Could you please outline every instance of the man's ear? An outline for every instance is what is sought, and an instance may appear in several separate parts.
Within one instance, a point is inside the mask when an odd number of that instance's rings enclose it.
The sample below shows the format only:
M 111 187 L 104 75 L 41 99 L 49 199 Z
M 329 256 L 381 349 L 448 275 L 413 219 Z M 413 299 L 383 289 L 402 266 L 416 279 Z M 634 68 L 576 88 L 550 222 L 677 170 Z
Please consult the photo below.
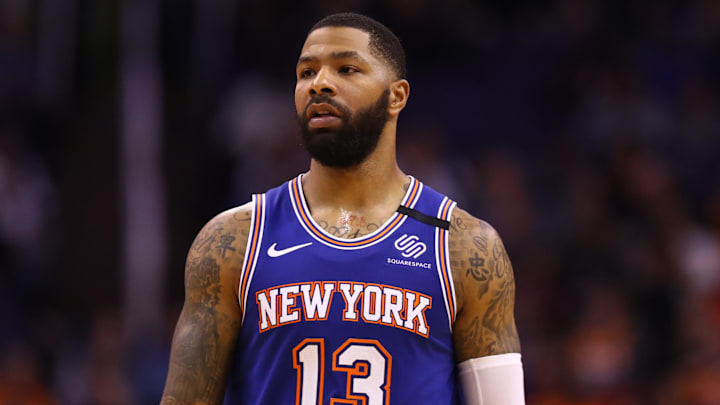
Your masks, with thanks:
M 407 103 L 409 96 L 410 88 L 409 83 L 406 79 L 401 79 L 394 82 L 390 85 L 389 104 L 389 112 L 390 116 L 397 116 L 403 110 Z

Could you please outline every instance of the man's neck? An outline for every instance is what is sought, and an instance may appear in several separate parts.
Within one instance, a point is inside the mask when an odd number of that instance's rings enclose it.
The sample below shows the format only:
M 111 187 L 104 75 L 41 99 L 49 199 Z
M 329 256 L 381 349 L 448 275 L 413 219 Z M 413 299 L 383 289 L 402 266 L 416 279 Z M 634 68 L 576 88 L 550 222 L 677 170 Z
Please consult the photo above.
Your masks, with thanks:
M 409 182 L 408 177 L 398 167 L 396 159 L 395 130 L 396 122 L 390 121 L 386 126 L 374 151 L 361 164 L 348 168 L 334 168 L 321 165 L 318 161 L 312 160 L 310 170 L 303 178 L 303 187 L 305 196 L 311 210 L 317 212 L 317 209 L 327 213 L 327 210 L 339 209 L 360 213 L 369 213 L 369 211 L 394 211 L 404 196 L 403 186 Z
M 409 182 L 408 177 L 399 168 L 395 160 L 384 160 L 380 162 L 373 159 L 351 168 L 332 168 L 324 166 L 313 160 L 310 171 L 303 177 L 303 187 L 306 199 L 311 207 L 319 207 L 328 208 L 333 207 L 340 208 L 350 211 L 362 211 L 366 209 L 400 201 L 404 194 L 403 186 Z
M 366 160 L 356 166 L 341 169 L 324 166 L 313 159 L 309 173 L 303 177 L 303 191 L 312 216 L 320 226 L 333 235 L 341 238 L 354 239 L 375 231 L 395 213 L 406 192 L 405 185 L 409 185 L 409 178 L 398 167 L 395 155 L 395 128 L 393 123 L 387 127 L 376 148 Z

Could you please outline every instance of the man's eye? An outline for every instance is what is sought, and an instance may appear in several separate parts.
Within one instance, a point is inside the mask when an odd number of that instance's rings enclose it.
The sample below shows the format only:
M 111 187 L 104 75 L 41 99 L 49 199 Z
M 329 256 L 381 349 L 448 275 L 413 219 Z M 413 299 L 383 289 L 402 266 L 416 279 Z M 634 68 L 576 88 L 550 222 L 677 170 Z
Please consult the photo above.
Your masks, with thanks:
M 339 69 L 340 73 L 353 73 L 358 72 L 360 71 L 356 68 L 352 66 L 343 66 L 340 70 Z
M 313 73 L 314 72 L 310 69 L 305 69 L 300 72 L 300 76 L 301 78 L 305 78 L 310 77 Z

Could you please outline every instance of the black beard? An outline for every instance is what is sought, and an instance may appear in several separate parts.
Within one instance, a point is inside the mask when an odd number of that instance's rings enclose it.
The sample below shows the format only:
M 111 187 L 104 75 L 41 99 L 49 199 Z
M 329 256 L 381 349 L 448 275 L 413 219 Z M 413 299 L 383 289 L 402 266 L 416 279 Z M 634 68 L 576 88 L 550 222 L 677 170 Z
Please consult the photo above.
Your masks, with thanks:
M 325 95 L 313 97 L 308 105 L 298 118 L 300 126 L 303 146 L 312 158 L 324 166 L 336 168 L 346 168 L 356 166 L 365 160 L 376 148 L 383 129 L 388 120 L 389 89 L 386 89 L 374 104 L 352 115 L 348 108 L 336 102 L 330 97 Z M 330 129 L 324 128 L 313 130 L 309 128 L 309 119 L 306 113 L 308 106 L 319 103 L 326 103 L 338 109 L 342 116 L 342 123 L 339 129 Z

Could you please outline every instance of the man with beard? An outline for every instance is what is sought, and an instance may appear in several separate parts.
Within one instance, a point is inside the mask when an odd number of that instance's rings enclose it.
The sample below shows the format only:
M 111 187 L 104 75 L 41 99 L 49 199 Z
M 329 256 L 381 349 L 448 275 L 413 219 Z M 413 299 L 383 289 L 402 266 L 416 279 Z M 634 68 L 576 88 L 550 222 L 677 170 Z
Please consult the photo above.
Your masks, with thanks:
M 327 16 L 310 29 L 296 67 L 295 102 L 304 146 L 312 158 L 309 171 L 266 193 L 255 195 L 249 203 L 218 215 L 202 229 L 189 251 L 185 278 L 186 298 L 173 341 L 169 372 L 162 404 L 220 404 L 224 398 L 230 404 L 435 404 L 468 404 L 515 405 L 524 403 L 520 349 L 513 313 L 515 287 L 511 265 L 499 236 L 491 226 L 456 207 L 454 202 L 399 170 L 395 155 L 396 125 L 409 96 L 403 49 L 394 34 L 378 22 L 364 16 L 346 13 Z

